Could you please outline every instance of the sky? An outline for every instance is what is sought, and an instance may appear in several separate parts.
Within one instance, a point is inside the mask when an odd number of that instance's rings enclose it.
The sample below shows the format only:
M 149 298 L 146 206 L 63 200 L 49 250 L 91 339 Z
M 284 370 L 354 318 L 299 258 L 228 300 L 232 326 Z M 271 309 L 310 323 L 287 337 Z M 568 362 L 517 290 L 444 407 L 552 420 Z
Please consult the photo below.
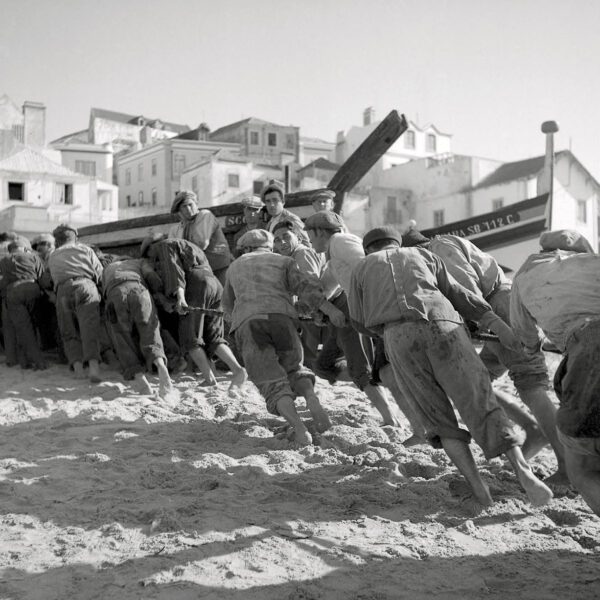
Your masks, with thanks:
M 41 101 L 47 106 L 47 136 L 49 140 L 87 127 L 90 108 L 96 107 L 196 126 L 204 121 L 213 129 L 249 116 L 301 127 L 301 135 L 335 141 L 336 132 L 361 124 L 363 110 L 371 105 L 380 119 L 394 108 L 422 126 L 432 122 L 440 131 L 453 134 L 453 152 L 513 161 L 543 154 L 545 141 L 539 125 L 546 120 L 556 120 L 561 128 L 554 141 L 557 149 L 569 148 L 600 181 L 600 2 L 593 0 L 239 0 L 0 0 L 0 94 L 6 93 L 19 105 L 26 100 Z

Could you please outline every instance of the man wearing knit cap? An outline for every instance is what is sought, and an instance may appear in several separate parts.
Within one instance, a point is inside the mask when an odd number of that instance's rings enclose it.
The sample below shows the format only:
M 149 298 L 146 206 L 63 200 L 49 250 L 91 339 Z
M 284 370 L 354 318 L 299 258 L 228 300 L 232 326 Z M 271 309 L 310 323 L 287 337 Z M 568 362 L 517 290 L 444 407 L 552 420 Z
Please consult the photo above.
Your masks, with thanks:
M 284 220 L 292 221 L 297 225 L 302 243 L 306 245 L 310 245 L 309 239 L 304 230 L 304 226 L 300 218 L 290 211 L 284 208 L 285 202 L 285 192 L 282 184 L 272 179 L 268 185 L 264 187 L 261 193 L 261 197 L 266 209 L 269 219 L 266 227 L 269 232 L 273 233 L 275 226 L 279 221 Z
M 522 401 L 530 410 L 536 420 L 506 393 L 499 389 L 494 390 L 498 401 L 510 417 L 526 430 L 527 438 L 522 450 L 526 458 L 531 458 L 549 441 L 555 453 L 558 467 L 557 472 L 547 481 L 551 483 L 567 484 L 562 445 L 556 431 L 556 409 L 548 394 L 549 378 L 545 359 L 541 350 L 528 354 L 521 348 L 514 350 L 496 342 L 486 341 L 479 355 L 493 380 L 508 372 Z M 467 239 L 448 234 L 437 236 L 430 240 L 413 229 L 403 235 L 403 246 L 417 246 L 425 248 L 443 260 L 446 268 L 458 283 L 490 304 L 495 313 L 508 325 L 510 324 L 510 309 L 511 283 L 493 257 L 481 250 Z
M 302 346 L 297 332 L 298 316 L 292 301 L 292 295 L 296 295 L 313 310 L 322 310 L 335 322 L 343 322 L 344 316 L 325 299 L 319 281 L 301 273 L 293 258 L 272 253 L 273 237 L 269 231 L 256 230 L 245 233 L 238 243 L 246 252 L 233 262 L 228 272 L 223 297 L 223 305 L 226 315 L 230 315 L 231 331 L 235 333 L 236 344 L 242 355 L 250 380 L 255 384 L 266 401 L 268 412 L 284 417 L 293 428 L 296 442 L 302 445 L 311 444 L 312 437 L 296 410 L 294 403 L 295 396 L 304 396 L 318 432 L 326 431 L 331 424 L 314 390 L 314 374 L 302 364 L 303 359 Z
M 77 241 L 77 230 L 69 225 L 60 225 L 52 232 L 56 242 L 56 249 L 49 257 L 48 266 L 56 293 L 58 322 L 66 356 L 77 378 L 85 378 L 84 365 L 88 364 L 90 380 L 94 383 L 100 382 L 99 363 L 100 357 L 99 342 L 101 324 L 100 319 L 100 294 L 98 289 L 103 269 L 99 259 L 90 247 Z
M 0 260 L 0 273 L 1 285 L 5 299 L 3 314 L 3 325 L 8 366 L 13 366 L 19 357 L 23 368 L 31 367 L 35 369 L 45 369 L 46 365 L 38 341 L 34 325 L 37 305 L 42 294 L 40 284 L 44 272 L 44 268 L 41 260 L 37 254 L 31 250 L 31 246 L 28 240 L 21 235 L 8 244 L 9 255 Z
M 168 234 L 168 238 L 184 239 L 197 245 L 204 253 L 214 274 L 222 285 L 224 283 L 226 271 L 232 259 L 228 244 L 221 227 L 212 212 L 205 209 L 199 210 L 197 203 L 197 196 L 193 191 L 186 190 L 177 192 L 171 207 L 171 213 L 179 216 L 181 222 L 171 227 Z
M 540 239 L 542 252 L 529 256 L 514 278 L 510 307 L 511 325 L 528 353 L 539 353 L 540 343 L 539 329 L 565 355 L 555 374 L 554 386 L 560 405 L 557 415 L 558 436 L 564 447 L 566 469 L 570 480 L 596 515 L 600 516 L 600 268 L 600 256 L 590 253 L 591 245 L 575 231 L 563 230 L 543 233 Z
M 264 229 L 266 225 L 262 218 L 262 209 L 264 208 L 264 204 L 259 196 L 251 196 L 244 198 L 241 202 L 243 213 L 243 219 L 244 223 L 238 232 L 236 232 L 233 238 L 234 254 L 235 257 L 240 256 L 236 249 L 238 240 L 248 231 L 256 229 Z
M 356 386 L 365 393 L 381 415 L 385 425 L 399 426 L 400 422 L 399 410 L 387 397 L 382 387 L 371 379 L 371 366 L 374 354 L 371 340 L 366 337 L 362 338 L 349 322 L 349 315 L 347 298 L 349 293 L 352 270 L 365 257 L 361 239 L 351 233 L 344 233 L 344 220 L 334 212 L 326 211 L 313 214 L 306 220 L 305 225 L 313 247 L 316 252 L 327 253 L 329 271 L 342 289 L 342 293 L 330 301 L 346 316 L 347 321 L 344 327 L 336 327 L 337 341 L 347 360 L 349 374 Z
M 531 502 L 536 505 L 546 504 L 552 497 L 552 492 L 534 476 L 519 447 L 516 432 L 495 399 L 489 377 L 466 333 L 461 315 L 495 332 L 506 346 L 515 347 L 519 345 L 510 328 L 494 313 L 486 302 L 459 285 L 449 276 L 442 260 L 426 250 L 418 248 L 400 248 L 401 241 L 370 232 L 365 237 L 367 255 L 353 271 L 349 301 L 351 316 L 359 328 L 383 336 L 386 350 L 400 389 L 412 402 L 432 444 L 442 447 L 469 483 L 477 500 L 485 506 L 493 502 L 488 488 L 480 476 L 468 446 L 472 436 L 482 448 L 488 459 L 505 453 Z M 459 427 L 450 398 L 467 426 L 468 432 Z

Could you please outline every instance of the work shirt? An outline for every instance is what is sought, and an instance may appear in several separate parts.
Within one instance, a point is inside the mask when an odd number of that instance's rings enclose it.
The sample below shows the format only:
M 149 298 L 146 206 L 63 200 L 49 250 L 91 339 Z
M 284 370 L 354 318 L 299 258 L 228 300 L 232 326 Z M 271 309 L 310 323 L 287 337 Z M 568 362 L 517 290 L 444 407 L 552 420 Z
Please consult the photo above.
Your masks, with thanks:
M 483 325 L 491 318 L 496 318 L 489 304 L 482 299 L 479 294 L 473 294 L 458 284 L 448 273 L 441 259 L 425 249 L 419 248 L 395 248 L 378 251 L 364 258 L 353 272 L 349 302 L 350 316 L 360 329 L 365 328 L 378 335 L 382 334 L 384 326 L 391 323 L 407 321 L 448 321 L 462 324 L 461 314 L 465 319 L 479 322 Z
M 495 259 L 490 255 L 482 251 L 466 239 L 451 235 L 442 235 L 434 237 L 426 248 L 442 259 L 448 272 L 462 286 L 472 292 L 482 296 L 486 299 L 502 285 L 510 285 L 510 281 L 505 275 Z
M 512 328 L 525 346 L 532 349 L 538 346 L 540 337 L 537 326 L 541 327 L 547 338 L 561 351 L 565 350 L 570 335 L 576 330 L 590 321 L 600 319 L 600 256 L 558 250 L 531 255 L 517 273 L 513 282 L 510 309 Z
M 352 272 L 356 265 L 361 262 L 365 255 L 361 239 L 353 234 L 347 233 L 336 233 L 330 238 L 328 249 L 326 254 L 328 258 L 328 265 L 330 272 L 347 295 L 349 297 L 351 282 Z
M 152 251 L 156 261 L 155 265 L 164 284 L 164 294 L 168 297 L 176 296 L 178 288 L 186 289 L 186 274 L 195 269 L 204 271 L 207 276 L 214 276 L 205 253 L 195 244 L 182 239 L 166 239 L 153 244 Z
M 222 230 L 216 218 L 210 210 L 200 210 L 194 218 L 189 221 L 177 223 L 170 228 L 167 236 L 171 239 L 181 239 L 186 240 L 195 244 L 204 252 L 213 271 L 217 271 L 226 268 L 230 263 L 232 259 L 228 243 Z
M 99 260 L 93 250 L 88 246 L 78 242 L 63 245 L 56 249 L 50 256 L 48 261 L 48 265 L 55 288 L 68 280 L 80 278 L 87 278 L 98 284 L 101 280 L 103 268 Z
M 325 264 L 325 259 L 323 255 L 316 253 L 313 249 L 300 244 L 295 249 L 290 256 L 294 259 L 300 271 L 308 275 L 314 276 L 318 279 L 320 278 Z
M 154 271 L 149 261 L 145 259 L 128 259 L 126 260 L 113 262 L 105 267 L 102 278 L 104 294 L 108 296 L 110 291 L 122 283 L 127 282 L 136 282 L 147 287 L 147 280 L 154 278 L 159 280 L 151 287 L 155 290 L 160 281 L 157 274 Z
M 44 273 L 44 266 L 38 254 L 32 251 L 20 250 L 8 255 L 0 259 L 0 285 L 4 290 L 10 285 L 19 281 L 29 281 L 38 282 L 42 277 Z
M 230 330 L 234 330 L 247 320 L 254 317 L 265 317 L 270 314 L 283 314 L 295 319 L 299 318 L 293 304 L 293 295 L 297 295 L 300 301 L 306 304 L 312 310 L 317 310 L 325 298 L 322 291 L 322 287 L 318 279 L 301 272 L 293 258 L 276 254 L 264 249 L 258 249 L 236 259 L 229 268 L 223 294 L 223 305 L 225 313 L 231 315 L 232 323 Z

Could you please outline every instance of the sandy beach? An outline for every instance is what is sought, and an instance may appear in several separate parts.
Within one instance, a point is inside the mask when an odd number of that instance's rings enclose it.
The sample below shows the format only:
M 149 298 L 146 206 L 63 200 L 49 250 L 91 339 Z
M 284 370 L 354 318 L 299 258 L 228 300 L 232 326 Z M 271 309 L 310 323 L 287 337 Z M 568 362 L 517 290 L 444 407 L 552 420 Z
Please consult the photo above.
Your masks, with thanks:
M 298 449 L 287 440 L 282 420 L 268 414 L 255 388 L 250 384 L 241 398 L 227 396 L 227 377 L 220 374 L 218 389 L 201 388 L 190 374 L 175 378 L 181 401 L 174 407 L 137 393 L 113 371 L 103 370 L 106 381 L 98 386 L 74 380 L 63 365 L 41 372 L 24 371 L 0 365 L 0 599 L 213 599 L 366 600 L 452 598 L 592 599 L 600 596 L 600 521 L 573 491 L 563 487 L 548 507 L 532 508 L 507 464 L 499 458 L 486 462 L 478 448 L 475 455 L 496 503 L 484 511 L 472 502 L 463 481 L 442 452 L 423 445 L 408 450 L 400 443 L 410 435 L 407 422 L 402 428 L 380 427 L 378 415 L 349 383 L 329 384 L 319 379 L 317 389 L 335 424 L 331 430 L 315 437 L 317 445 Z M 537 474 L 549 475 L 555 466 L 550 450 L 545 450 L 531 462 Z M 309 420 L 303 401 L 298 402 L 301 414 Z

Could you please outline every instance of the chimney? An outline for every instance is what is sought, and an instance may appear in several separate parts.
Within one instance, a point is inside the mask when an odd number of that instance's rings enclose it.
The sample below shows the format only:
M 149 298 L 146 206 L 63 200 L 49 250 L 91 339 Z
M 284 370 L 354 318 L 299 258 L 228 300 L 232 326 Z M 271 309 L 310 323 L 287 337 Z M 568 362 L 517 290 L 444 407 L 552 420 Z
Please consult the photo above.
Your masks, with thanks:
M 23 105 L 24 125 L 24 144 L 40 147 L 45 147 L 45 116 L 46 108 L 43 103 L 29 101 L 25 101 Z
M 370 125 L 374 122 L 375 118 L 375 110 L 371 107 L 367 107 L 363 112 L 363 126 L 367 126 Z
M 205 122 L 203 122 L 198 126 L 197 131 L 197 139 L 200 140 L 205 141 L 209 139 L 210 128 L 208 126 Z

